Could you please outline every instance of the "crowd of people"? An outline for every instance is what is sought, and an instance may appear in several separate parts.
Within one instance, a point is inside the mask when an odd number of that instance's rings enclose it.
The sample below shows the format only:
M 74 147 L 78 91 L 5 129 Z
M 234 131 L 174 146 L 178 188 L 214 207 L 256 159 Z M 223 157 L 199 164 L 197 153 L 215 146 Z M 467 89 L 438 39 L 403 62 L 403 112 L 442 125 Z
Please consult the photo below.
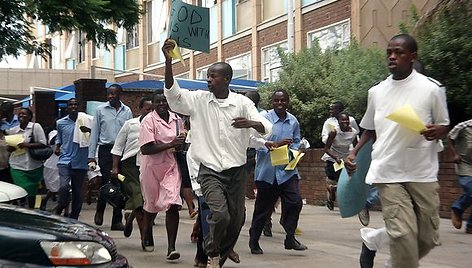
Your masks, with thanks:
M 167 260 L 172 261 L 181 258 L 176 243 L 179 224 L 179 213 L 185 200 L 191 217 L 197 217 L 191 237 L 197 244 L 195 267 L 222 267 L 228 259 L 240 263 L 239 254 L 233 250 L 246 218 L 245 202 L 246 178 L 253 179 L 257 193 L 249 233 L 249 248 L 252 255 L 264 254 L 259 242 L 279 199 L 282 207 L 280 221 L 285 232 L 284 249 L 302 251 L 308 249 L 295 236 L 303 204 L 299 184 L 301 177 L 296 167 L 288 170 L 285 164 L 272 164 L 271 152 L 284 146 L 289 150 L 300 151 L 303 147 L 298 119 L 289 110 L 290 93 L 283 89 L 276 89 L 270 97 L 271 109 L 263 110 L 257 108 L 261 96 L 251 91 L 246 96 L 229 91 L 232 67 L 221 61 L 208 67 L 208 91 L 191 91 L 181 88 L 173 76 L 171 52 L 176 44 L 167 40 L 161 48 L 165 58 L 165 88 L 141 99 L 138 116 L 133 118 L 131 109 L 120 100 L 122 89 L 117 83 L 107 88 L 108 101 L 97 107 L 93 116 L 78 111 L 79 103 L 73 98 L 67 102 L 68 115 L 56 121 L 56 132 L 51 132 L 48 140 L 41 125 L 33 122 L 33 112 L 27 108 L 20 108 L 15 115 L 13 103 L 5 102 L 0 107 L 0 175 L 2 180 L 19 185 L 27 191 L 26 207 L 34 208 L 39 181 L 48 178 L 50 193 L 57 192 L 57 204 L 53 213 L 78 219 L 83 204 L 82 187 L 87 176 L 92 177 L 91 172 L 101 170 L 100 189 L 114 188 L 118 194 L 112 196 L 106 191 L 99 191 L 94 219 L 96 225 L 101 227 L 107 203 L 113 207 L 111 231 L 123 231 L 125 238 L 131 235 L 135 218 L 140 232 L 142 251 L 154 252 L 153 226 L 157 214 L 165 212 L 165 224 L 167 236 Z M 363 226 L 369 225 L 368 211 L 379 199 L 386 227 L 381 229 L 364 231 L 390 245 L 391 267 L 418 267 L 420 259 L 439 243 L 438 226 L 439 222 L 438 167 L 437 152 L 441 150 L 442 140 L 447 137 L 464 193 L 452 206 L 452 223 L 455 228 L 461 229 L 463 213 L 472 203 L 471 156 L 472 124 L 470 120 L 459 124 L 449 132 L 449 121 L 444 88 L 436 81 L 415 70 L 414 65 L 418 62 L 416 41 L 410 35 L 403 34 L 392 37 L 387 46 L 387 62 L 391 75 L 370 89 L 365 113 L 359 126 L 341 102 L 333 102 L 329 108 L 330 116 L 324 123 L 321 134 L 325 153 L 321 159 L 326 162 L 327 208 L 334 210 L 337 184 L 343 166 L 350 175 L 357 170 L 356 154 L 370 139 L 374 140 L 371 164 L 364 182 L 373 185 L 366 206 L 358 215 Z M 419 134 L 386 118 L 392 111 L 405 104 L 411 105 L 426 126 Z M 373 267 L 373 259 L 380 246 L 363 237 L 360 267 Z M 54 144 L 54 159 L 47 163 L 32 158 L 28 150 L 45 147 Z M 19 135 L 21 141 L 15 146 L 5 144 L 5 135 Z M 472 217 L 467 220 L 466 233 L 472 233 Z M 193 194 L 197 198 L 198 210 L 193 203 Z

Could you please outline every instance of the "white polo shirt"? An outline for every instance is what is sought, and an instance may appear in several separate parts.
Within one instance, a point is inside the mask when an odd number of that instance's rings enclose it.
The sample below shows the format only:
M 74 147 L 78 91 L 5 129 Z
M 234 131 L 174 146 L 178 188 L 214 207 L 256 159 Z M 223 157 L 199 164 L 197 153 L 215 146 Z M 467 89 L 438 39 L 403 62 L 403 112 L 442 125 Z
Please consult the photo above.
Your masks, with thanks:
M 207 167 L 217 172 L 244 165 L 246 162 L 246 149 L 248 148 L 250 136 L 258 132 L 252 128 L 235 128 L 231 125 L 235 117 L 243 117 L 255 121 L 261 122 L 265 129 L 265 134 L 270 133 L 273 125 L 264 117 L 260 115 L 253 102 L 248 98 L 240 94 L 230 92 L 227 99 L 216 99 L 213 93 L 201 90 L 195 91 L 190 91 L 179 87 L 178 83 L 175 79 L 173 86 L 169 89 L 165 88 L 164 93 L 171 110 L 181 114 L 189 115 L 190 119 L 192 136 L 191 140 L 192 144 L 191 156 L 197 163 L 201 163 Z
M 425 76 L 414 71 L 404 80 L 393 80 L 391 76 L 369 90 L 367 110 L 360 124 L 362 128 L 376 131 L 376 140 L 373 146 L 372 161 L 366 179 L 366 183 L 428 182 L 437 181 L 438 165 L 438 156 L 437 151 L 438 141 L 428 141 L 418 133 L 403 127 L 385 117 L 400 107 L 407 104 L 411 105 L 414 110 L 425 124 L 449 125 L 449 119 L 446 101 L 445 91 Z

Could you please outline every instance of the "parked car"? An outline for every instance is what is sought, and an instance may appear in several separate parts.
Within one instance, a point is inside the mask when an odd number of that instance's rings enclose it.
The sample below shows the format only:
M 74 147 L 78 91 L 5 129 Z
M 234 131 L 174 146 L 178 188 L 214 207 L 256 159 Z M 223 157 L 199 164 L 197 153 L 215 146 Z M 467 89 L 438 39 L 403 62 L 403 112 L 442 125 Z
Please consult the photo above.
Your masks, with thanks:
M 129 267 L 127 259 L 118 253 L 114 242 L 108 234 L 92 226 L 73 219 L 57 216 L 44 211 L 27 209 L 9 204 L 0 204 L 0 267 L 54 267 L 58 266 L 85 267 L 95 267 L 99 268 L 110 267 Z M 0 188 L 0 202 L 7 202 L 26 196 L 14 185 L 1 183 Z M 20 192 L 14 194 L 15 190 Z M 8 188 L 13 191 L 8 192 Z
M 26 196 L 27 192 L 22 188 L 16 185 L 1 181 L 0 182 L 0 203 L 11 202 L 18 200 Z

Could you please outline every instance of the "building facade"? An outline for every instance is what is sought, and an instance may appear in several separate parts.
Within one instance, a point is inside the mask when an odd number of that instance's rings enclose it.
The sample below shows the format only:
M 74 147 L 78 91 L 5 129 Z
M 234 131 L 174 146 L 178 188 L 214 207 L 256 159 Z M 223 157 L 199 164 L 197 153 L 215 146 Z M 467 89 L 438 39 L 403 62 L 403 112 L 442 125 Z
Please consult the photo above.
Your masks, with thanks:
M 204 79 L 209 65 L 217 61 L 226 61 L 234 68 L 234 78 L 258 80 L 269 82 L 277 80 L 281 64 L 277 52 L 277 46 L 287 51 L 288 47 L 287 31 L 288 5 L 287 0 L 186 0 L 185 2 L 210 8 L 210 54 L 183 49 L 182 53 L 187 67 L 175 62 L 174 71 L 177 77 L 192 79 Z M 118 46 L 107 50 L 86 41 L 84 36 L 81 32 L 60 33 L 48 33 L 46 27 L 38 25 L 35 34 L 41 40 L 45 40 L 51 44 L 53 54 L 46 60 L 29 56 L 29 65 L 37 65 L 41 68 L 54 69 L 87 70 L 95 73 L 92 69 L 113 72 L 115 81 L 120 82 L 150 79 L 160 79 L 164 73 L 164 58 L 160 49 L 163 42 L 167 37 L 167 23 L 170 0 L 141 0 L 145 13 L 140 24 L 128 32 L 123 29 L 117 29 Z M 364 47 L 375 46 L 383 48 L 391 36 L 399 33 L 399 25 L 407 20 L 411 9 L 414 5 L 421 16 L 437 4 L 439 0 L 293 0 L 293 28 L 294 52 L 309 47 L 317 40 L 322 48 L 334 46 L 341 47 L 348 45 L 351 39 L 355 39 Z

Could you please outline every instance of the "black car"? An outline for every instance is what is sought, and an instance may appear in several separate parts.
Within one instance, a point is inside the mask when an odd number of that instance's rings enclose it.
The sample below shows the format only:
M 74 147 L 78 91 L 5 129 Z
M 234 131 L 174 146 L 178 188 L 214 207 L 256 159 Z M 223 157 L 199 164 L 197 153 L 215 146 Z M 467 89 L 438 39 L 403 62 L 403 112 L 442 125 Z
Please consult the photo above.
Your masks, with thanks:
M 47 212 L 26 209 L 16 206 L 5 204 L 0 204 L 0 267 L 54 267 L 58 266 L 89 267 L 129 267 L 127 259 L 118 253 L 114 242 L 105 232 L 76 220 L 53 215 Z

